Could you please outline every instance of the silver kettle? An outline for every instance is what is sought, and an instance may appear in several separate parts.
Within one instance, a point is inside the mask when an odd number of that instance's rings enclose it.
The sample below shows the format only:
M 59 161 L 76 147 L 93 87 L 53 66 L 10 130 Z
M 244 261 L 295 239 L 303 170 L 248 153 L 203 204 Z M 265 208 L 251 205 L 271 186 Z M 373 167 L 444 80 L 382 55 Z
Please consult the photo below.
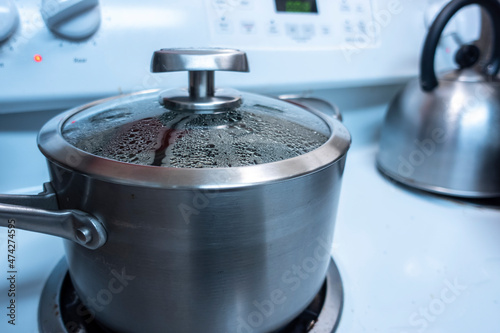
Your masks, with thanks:
M 500 5 L 497 0 L 453 0 L 444 7 L 430 27 L 422 52 L 420 68 L 420 79 L 411 80 L 391 103 L 383 125 L 377 159 L 377 166 L 382 173 L 395 180 L 412 187 L 437 193 L 461 197 L 482 198 L 500 196 L 500 82 L 496 77 L 500 67 Z M 470 4 L 479 4 L 490 17 L 492 25 L 492 46 L 484 65 L 479 65 L 480 51 L 475 45 L 464 45 L 456 52 L 455 60 L 460 68 L 441 76 L 438 81 L 434 69 L 434 57 L 441 33 L 448 22 L 457 11 Z

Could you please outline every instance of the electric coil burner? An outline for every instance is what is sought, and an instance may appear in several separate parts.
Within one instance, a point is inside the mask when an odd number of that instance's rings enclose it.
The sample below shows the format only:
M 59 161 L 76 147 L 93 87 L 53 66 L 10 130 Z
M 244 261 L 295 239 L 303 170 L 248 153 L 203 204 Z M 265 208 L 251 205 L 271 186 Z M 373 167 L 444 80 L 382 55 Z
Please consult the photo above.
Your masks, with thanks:
M 114 333 L 96 322 L 89 311 L 84 307 L 72 284 L 68 271 L 67 261 L 63 258 L 53 270 L 43 290 L 39 306 L 39 328 L 42 333 Z M 274 333 L 334 333 L 338 325 L 343 305 L 343 290 L 342 283 L 338 268 L 332 258 L 323 287 L 310 304 L 300 315 L 285 327 Z

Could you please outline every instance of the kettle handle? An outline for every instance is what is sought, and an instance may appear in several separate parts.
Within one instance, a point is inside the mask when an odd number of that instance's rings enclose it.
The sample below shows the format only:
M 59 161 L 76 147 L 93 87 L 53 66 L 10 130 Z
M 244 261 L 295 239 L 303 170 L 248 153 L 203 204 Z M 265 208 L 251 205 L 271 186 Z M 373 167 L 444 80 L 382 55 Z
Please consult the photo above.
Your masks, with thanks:
M 484 73 L 491 76 L 495 76 L 498 72 L 500 68 L 500 19 L 500 3 L 496 0 L 451 0 L 438 15 L 431 26 L 427 35 L 424 45 L 421 58 L 420 75 L 420 83 L 423 90 L 429 92 L 436 88 L 438 84 L 434 68 L 434 59 L 437 46 L 442 33 L 449 20 L 454 16 L 454 14 L 464 7 L 472 4 L 476 4 L 484 8 L 489 15 L 493 26 L 493 45 L 490 58 L 484 67 Z

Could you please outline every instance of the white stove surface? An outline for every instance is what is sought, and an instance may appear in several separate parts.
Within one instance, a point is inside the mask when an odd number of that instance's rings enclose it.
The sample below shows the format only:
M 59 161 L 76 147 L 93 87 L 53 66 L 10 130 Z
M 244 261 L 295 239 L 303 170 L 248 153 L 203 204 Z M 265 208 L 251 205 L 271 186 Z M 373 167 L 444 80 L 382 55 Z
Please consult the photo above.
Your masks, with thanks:
M 356 332 L 409 333 L 479 332 L 486 333 L 500 332 L 500 210 L 481 207 L 437 196 L 425 195 L 421 192 L 410 191 L 382 177 L 375 167 L 378 134 L 388 99 L 364 107 L 364 99 L 356 98 L 358 105 L 353 105 L 352 99 L 342 93 L 324 92 L 318 95 L 335 100 L 342 108 L 345 123 L 353 136 L 353 145 L 348 155 L 335 233 L 333 256 L 340 270 L 344 285 L 345 297 L 343 314 L 337 332 L 341 333 Z M 16 267 L 17 271 L 16 300 L 16 326 L 8 325 L 7 308 L 8 304 L 7 229 L 0 228 L 0 332 L 38 332 L 37 313 L 41 290 L 51 271 L 63 255 L 62 241 L 54 237 L 17 230 L 16 235 Z M 0 193 L 15 193 L 39 191 L 43 182 L 48 180 L 43 157 L 36 149 L 36 131 L 10 131 L 3 129 L 0 133 Z M 366 90 L 365 94 L 376 96 L 377 92 Z M 28 163 L 22 161 L 26 156 L 30 157 Z

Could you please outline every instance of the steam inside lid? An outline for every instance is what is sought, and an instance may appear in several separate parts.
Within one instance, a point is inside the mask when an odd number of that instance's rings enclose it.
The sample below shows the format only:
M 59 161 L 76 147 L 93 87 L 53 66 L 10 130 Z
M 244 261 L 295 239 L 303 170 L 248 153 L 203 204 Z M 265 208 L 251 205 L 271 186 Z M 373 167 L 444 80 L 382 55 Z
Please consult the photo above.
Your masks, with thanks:
M 274 162 L 298 156 L 316 149 L 328 140 L 330 131 L 325 122 L 314 114 L 293 105 L 265 97 L 247 94 L 241 107 L 219 113 L 199 114 L 184 112 L 170 111 L 159 105 L 156 98 L 147 95 L 136 97 L 127 103 L 112 101 L 111 105 L 100 105 L 78 113 L 67 121 L 63 129 L 63 134 L 66 140 L 78 148 L 98 156 L 127 163 L 155 166 L 183 168 L 217 168 L 246 166 Z

